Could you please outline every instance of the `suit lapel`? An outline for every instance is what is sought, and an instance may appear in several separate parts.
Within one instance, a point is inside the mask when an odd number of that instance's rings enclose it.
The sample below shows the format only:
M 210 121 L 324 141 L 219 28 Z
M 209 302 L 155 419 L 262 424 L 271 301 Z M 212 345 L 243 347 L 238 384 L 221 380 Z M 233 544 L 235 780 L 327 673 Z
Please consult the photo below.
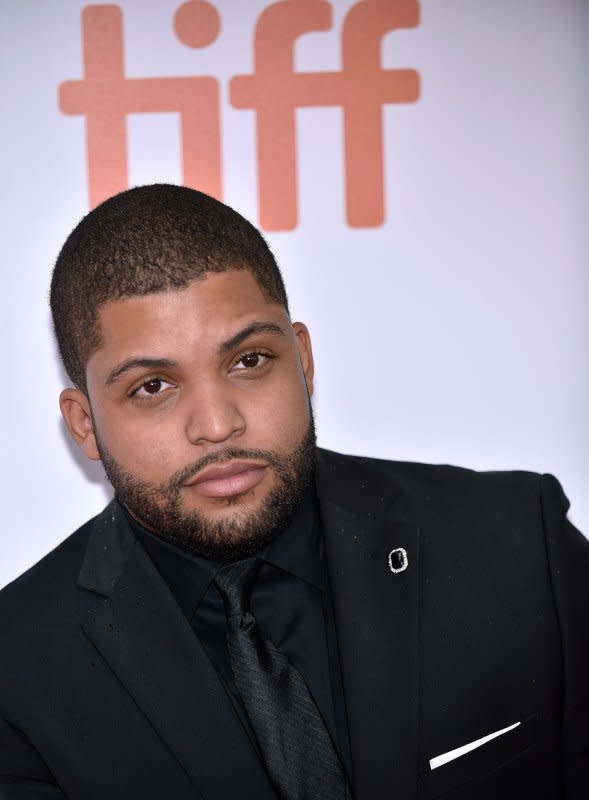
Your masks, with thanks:
M 364 462 L 320 453 L 317 478 L 336 624 L 353 762 L 355 797 L 359 800 L 409 799 L 415 797 L 418 760 L 418 655 L 419 537 L 417 527 L 401 515 L 400 503 L 391 502 L 391 482 Z M 405 547 L 410 563 L 406 571 L 394 575 L 388 566 L 388 554 L 395 547 Z
M 172 752 L 203 797 L 233 797 L 238 785 L 241 798 L 275 800 L 275 796 L 250 742 L 215 672 L 186 619 L 179 610 L 171 594 L 142 548 L 132 535 L 116 506 L 112 503 L 96 521 L 78 583 L 80 587 L 105 595 L 103 603 L 91 611 L 83 625 L 84 630 Z

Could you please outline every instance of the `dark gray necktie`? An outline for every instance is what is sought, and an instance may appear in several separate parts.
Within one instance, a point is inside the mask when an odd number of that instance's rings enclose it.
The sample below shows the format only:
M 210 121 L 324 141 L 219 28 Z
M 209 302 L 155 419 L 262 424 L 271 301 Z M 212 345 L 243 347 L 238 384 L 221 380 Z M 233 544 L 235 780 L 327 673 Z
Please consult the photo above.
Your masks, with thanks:
M 227 643 L 236 685 L 253 728 L 269 774 L 274 785 L 284 800 L 343 800 L 351 797 L 344 772 L 328 732 L 301 675 L 259 630 L 255 618 L 249 610 L 249 597 L 261 565 L 256 559 L 249 559 L 221 568 L 214 581 L 223 598 L 227 620 Z

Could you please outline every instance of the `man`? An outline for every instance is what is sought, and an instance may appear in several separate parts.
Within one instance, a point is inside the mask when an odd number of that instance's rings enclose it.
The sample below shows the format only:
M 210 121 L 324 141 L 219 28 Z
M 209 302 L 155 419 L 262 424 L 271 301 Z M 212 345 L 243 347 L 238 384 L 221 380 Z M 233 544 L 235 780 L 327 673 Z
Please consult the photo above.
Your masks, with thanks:
M 310 400 L 314 371 L 309 334 L 302 323 L 291 324 L 284 287 L 276 263 L 259 233 L 234 211 L 205 195 L 185 188 L 157 185 L 123 192 L 92 211 L 72 233 L 57 258 L 50 298 L 60 352 L 74 386 L 63 391 L 59 402 L 68 430 L 88 458 L 100 459 L 116 493 L 112 504 L 1 593 L 0 728 L 0 798 L 252 798 L 395 798 L 586 798 L 589 790 L 589 640 L 587 628 L 589 545 L 565 520 L 566 502 L 555 478 L 524 473 L 476 473 L 458 468 L 392 463 L 316 451 Z

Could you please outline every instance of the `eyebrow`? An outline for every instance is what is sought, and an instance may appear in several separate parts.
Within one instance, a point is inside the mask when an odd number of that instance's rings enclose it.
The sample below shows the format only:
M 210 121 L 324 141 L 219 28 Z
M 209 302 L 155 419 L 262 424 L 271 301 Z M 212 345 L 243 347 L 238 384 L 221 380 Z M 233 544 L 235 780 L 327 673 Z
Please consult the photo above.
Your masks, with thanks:
M 178 362 L 168 359 L 160 358 L 138 357 L 131 357 L 117 365 L 108 375 L 105 382 L 109 386 L 125 373 L 133 369 L 140 368 L 158 370 L 156 369 L 174 368 L 178 366 Z
M 284 337 L 285 333 L 283 329 L 276 324 L 268 322 L 257 322 L 249 325 L 224 342 L 219 347 L 219 353 L 222 354 L 226 353 L 239 345 L 249 337 L 256 333 L 264 333 L 276 336 Z
M 131 370 L 140 368 L 154 370 L 179 367 L 178 362 L 166 358 L 132 357 L 125 360 L 112 369 L 108 375 L 105 382 L 107 386 L 111 385 L 123 375 Z M 264 333 L 276 336 L 285 336 L 284 330 L 276 324 L 268 322 L 257 322 L 249 325 L 224 342 L 219 347 L 219 353 L 224 354 L 240 344 L 254 333 Z

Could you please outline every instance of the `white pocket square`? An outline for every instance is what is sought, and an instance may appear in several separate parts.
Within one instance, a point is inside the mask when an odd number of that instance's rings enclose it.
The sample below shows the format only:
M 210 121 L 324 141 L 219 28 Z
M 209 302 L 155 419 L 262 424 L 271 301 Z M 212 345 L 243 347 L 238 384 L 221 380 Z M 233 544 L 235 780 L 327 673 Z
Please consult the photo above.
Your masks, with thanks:
M 430 769 L 433 770 L 451 761 L 456 759 L 494 739 L 510 731 L 519 726 L 521 723 L 519 721 L 507 727 L 489 734 L 483 737 L 466 744 L 433 758 L 429 760 Z

